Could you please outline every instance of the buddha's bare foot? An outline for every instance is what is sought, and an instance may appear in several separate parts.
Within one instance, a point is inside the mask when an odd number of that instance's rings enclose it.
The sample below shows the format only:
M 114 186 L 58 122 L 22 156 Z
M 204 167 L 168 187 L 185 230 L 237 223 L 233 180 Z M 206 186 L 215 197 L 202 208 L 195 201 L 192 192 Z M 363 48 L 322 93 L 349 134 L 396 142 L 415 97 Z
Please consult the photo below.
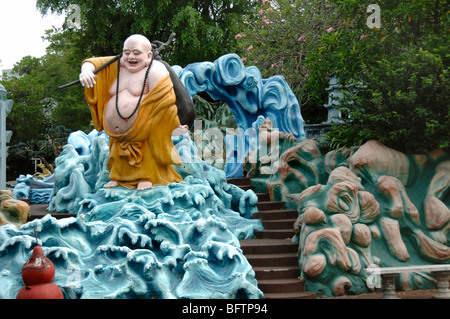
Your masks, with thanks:
M 104 185 L 103 187 L 106 188 L 113 188 L 118 186 L 119 185 L 117 181 L 111 180 L 111 181 Z
M 152 188 L 153 184 L 149 181 L 143 181 L 138 183 L 137 190 L 142 191 L 142 190 L 146 190 Z

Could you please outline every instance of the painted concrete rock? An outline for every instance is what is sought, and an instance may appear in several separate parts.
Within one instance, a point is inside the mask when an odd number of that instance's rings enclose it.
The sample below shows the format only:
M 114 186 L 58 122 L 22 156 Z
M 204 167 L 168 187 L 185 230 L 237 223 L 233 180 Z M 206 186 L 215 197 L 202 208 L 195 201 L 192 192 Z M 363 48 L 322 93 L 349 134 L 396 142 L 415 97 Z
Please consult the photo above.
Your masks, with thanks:
M 20 200 L 13 199 L 11 190 L 0 190 L 0 226 L 8 224 L 18 227 L 26 223 L 30 215 L 30 209 L 29 205 L 25 202 Z
M 306 290 L 317 292 L 324 296 L 337 296 L 347 294 L 358 294 L 372 291 L 363 270 L 368 267 L 400 266 L 450 263 L 450 199 L 448 195 L 450 184 L 450 154 L 439 151 L 421 155 L 407 155 L 389 148 L 376 141 L 370 141 L 361 146 L 348 149 L 342 149 L 323 154 L 318 144 L 313 140 L 279 141 L 280 161 L 274 174 L 263 174 L 260 168 L 264 163 L 246 163 L 247 170 L 257 187 L 256 191 L 268 191 L 274 200 L 287 200 L 291 206 L 298 208 L 299 216 L 295 224 L 296 240 L 299 245 L 299 262 L 302 277 L 306 280 Z M 396 288 L 405 290 L 435 288 L 435 278 L 428 273 L 407 273 L 398 275 Z

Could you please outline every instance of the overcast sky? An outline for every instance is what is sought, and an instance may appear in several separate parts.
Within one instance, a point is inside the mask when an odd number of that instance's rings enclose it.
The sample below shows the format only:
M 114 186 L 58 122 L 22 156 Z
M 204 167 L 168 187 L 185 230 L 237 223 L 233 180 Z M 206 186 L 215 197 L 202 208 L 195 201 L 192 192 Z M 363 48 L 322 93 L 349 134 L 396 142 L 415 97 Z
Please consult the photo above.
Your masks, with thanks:
M 25 56 L 30 55 L 36 57 L 40 57 L 44 55 L 48 43 L 44 42 L 41 37 L 45 35 L 45 30 L 50 29 L 53 25 L 59 28 L 62 26 L 65 17 L 48 14 L 44 17 L 36 10 L 36 0 L 0 0 L 0 58 L 2 61 L 0 65 L 0 69 L 10 69 Z

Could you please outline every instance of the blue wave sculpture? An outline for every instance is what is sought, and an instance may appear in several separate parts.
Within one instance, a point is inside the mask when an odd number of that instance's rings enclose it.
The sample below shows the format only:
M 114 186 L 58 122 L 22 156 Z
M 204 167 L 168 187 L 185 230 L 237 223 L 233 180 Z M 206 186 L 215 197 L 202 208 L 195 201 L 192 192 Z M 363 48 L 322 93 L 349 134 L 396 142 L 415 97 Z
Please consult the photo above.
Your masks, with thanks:
M 277 129 L 283 132 L 290 133 L 299 138 L 304 138 L 303 119 L 300 113 L 300 107 L 296 98 L 283 76 L 274 76 L 267 79 L 262 79 L 259 69 L 253 66 L 246 68 L 238 55 L 234 54 L 227 54 L 212 62 L 205 62 L 189 64 L 183 69 L 178 66 L 173 66 L 173 68 L 185 86 L 191 97 L 201 92 L 207 92 L 213 99 L 222 101 L 228 104 L 239 126 L 245 130 L 250 128 L 260 115 L 270 118 Z
M 31 204 L 40 204 L 49 203 L 52 192 L 53 184 L 53 174 L 43 180 L 37 179 L 30 175 L 21 175 L 16 179 L 18 183 L 16 185 L 13 190 L 13 195 L 12 193 L 14 199 L 29 199 Z
M 261 221 L 249 218 L 256 212 L 257 197 L 253 191 L 245 191 L 233 185 L 227 184 L 224 172 L 208 166 L 196 156 L 195 146 L 187 134 L 176 138 L 174 142 L 183 160 L 183 165 L 176 168 L 185 181 L 157 187 L 141 192 L 122 188 L 106 189 L 102 187 L 108 179 L 106 164 L 109 156 L 107 136 L 101 134 L 95 137 L 87 155 L 80 155 L 72 144 L 67 144 L 56 161 L 53 195 L 49 206 L 51 210 L 74 212 L 77 217 L 57 219 L 49 215 L 25 224 L 19 229 L 11 225 L 0 226 L 0 298 L 14 298 L 23 285 L 20 273 L 23 265 L 29 258 L 35 241 L 34 229 L 45 254 L 54 263 L 56 270 L 55 283 L 63 290 L 64 298 L 263 298 L 262 292 L 258 289 L 254 271 L 240 250 L 239 239 L 252 237 L 254 230 L 262 229 Z
M 205 62 L 189 64 L 184 68 L 177 66 L 172 67 L 177 74 L 191 96 L 195 95 L 201 92 L 206 92 L 215 100 L 220 100 L 227 103 L 237 122 L 240 130 L 238 140 L 234 143 L 228 143 L 227 153 L 235 155 L 234 159 L 226 168 L 227 177 L 242 177 L 242 162 L 241 157 L 247 155 L 249 151 L 255 150 L 255 143 L 251 143 L 249 136 L 258 135 L 254 130 L 254 124 L 260 118 L 270 118 L 275 128 L 279 131 L 292 134 L 297 138 L 306 138 L 303 126 L 304 121 L 301 115 L 298 101 L 283 76 L 274 76 L 267 79 L 262 79 L 259 69 L 253 66 L 246 68 L 238 54 L 227 54 L 212 62 Z

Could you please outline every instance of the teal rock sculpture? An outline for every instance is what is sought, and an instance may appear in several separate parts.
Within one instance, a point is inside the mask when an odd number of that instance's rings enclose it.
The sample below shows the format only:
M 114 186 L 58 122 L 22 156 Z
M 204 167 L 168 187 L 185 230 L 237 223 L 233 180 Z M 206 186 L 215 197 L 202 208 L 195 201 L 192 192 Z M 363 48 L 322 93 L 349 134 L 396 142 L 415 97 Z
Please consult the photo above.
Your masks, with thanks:
M 75 213 L 76 217 L 57 219 L 49 215 L 24 224 L 20 229 L 9 224 L 0 228 L 0 298 L 14 298 L 22 285 L 20 274 L 21 267 L 28 259 L 35 241 L 34 229 L 45 254 L 55 264 L 56 274 L 54 282 L 60 287 L 65 299 L 78 298 L 262 298 L 263 294 L 258 288 L 255 273 L 240 249 L 239 239 L 252 237 L 254 230 L 263 229 L 260 220 L 250 218 L 256 210 L 257 197 L 253 191 L 244 191 L 233 185 L 227 184 L 224 172 L 208 166 L 196 156 L 196 150 L 188 135 L 177 137 L 174 142 L 183 160 L 183 165 L 177 169 L 184 178 L 183 182 L 160 186 L 144 191 L 130 190 L 120 187 L 109 189 L 101 188 L 107 180 L 106 167 L 108 156 L 107 138 L 103 134 L 94 138 L 89 155 L 79 155 L 73 144 L 67 144 L 56 161 L 53 193 L 49 209 Z

